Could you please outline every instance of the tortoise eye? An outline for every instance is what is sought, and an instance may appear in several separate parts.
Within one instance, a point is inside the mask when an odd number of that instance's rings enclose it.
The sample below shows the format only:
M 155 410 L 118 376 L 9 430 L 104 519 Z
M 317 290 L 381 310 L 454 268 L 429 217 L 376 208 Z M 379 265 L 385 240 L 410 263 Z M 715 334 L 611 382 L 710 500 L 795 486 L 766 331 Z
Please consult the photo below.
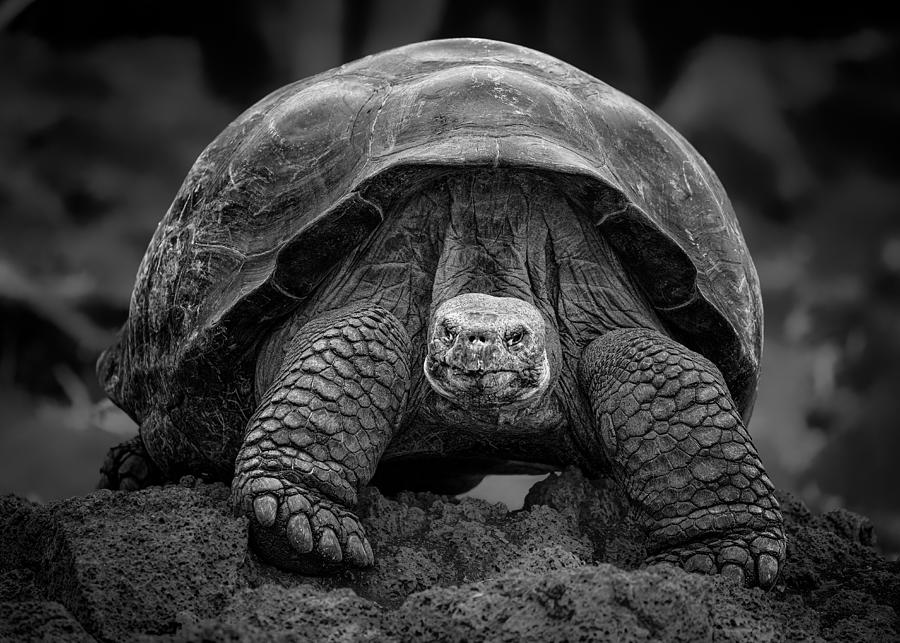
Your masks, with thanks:
M 506 341 L 509 346 L 513 346 L 518 344 L 523 340 L 525 333 L 524 328 L 519 327 L 509 332 L 506 337 Z
M 441 339 L 448 343 L 452 342 L 456 335 L 456 334 L 450 327 L 445 324 L 441 324 L 441 330 L 440 335 Z

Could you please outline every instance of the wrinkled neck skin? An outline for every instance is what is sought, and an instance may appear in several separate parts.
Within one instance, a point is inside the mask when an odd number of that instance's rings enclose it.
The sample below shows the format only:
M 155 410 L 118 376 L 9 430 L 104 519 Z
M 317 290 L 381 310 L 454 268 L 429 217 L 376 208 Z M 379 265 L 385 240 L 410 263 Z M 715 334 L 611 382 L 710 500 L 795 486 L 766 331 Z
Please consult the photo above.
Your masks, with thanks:
M 540 217 L 541 206 L 548 206 L 549 182 L 533 175 L 485 170 L 447 178 L 442 187 L 447 191 L 449 210 L 442 251 L 435 274 L 432 295 L 432 310 L 454 296 L 466 293 L 480 293 L 501 297 L 515 297 L 536 305 L 536 298 L 547 292 L 546 284 L 534 284 L 529 269 L 529 263 L 537 263 L 530 271 L 536 274 L 546 274 L 546 259 L 542 248 L 533 248 L 536 236 L 545 237 L 531 219 Z
M 544 215 L 555 207 L 559 207 L 561 195 L 549 181 L 536 175 L 486 169 L 448 177 L 442 184 L 448 208 L 448 219 L 432 288 L 428 335 L 432 352 L 443 354 L 438 336 L 446 332 L 440 325 L 446 310 L 459 302 L 470 307 L 471 294 L 488 295 L 480 305 L 490 311 L 491 302 L 507 302 L 507 306 L 496 305 L 496 310 L 502 316 L 511 316 L 505 308 L 519 300 L 542 320 L 543 328 L 539 329 L 544 355 L 537 357 L 549 367 L 548 384 L 540 395 L 528 396 L 527 401 L 500 405 L 499 413 L 513 417 L 541 405 L 552 389 L 560 370 L 560 344 L 553 311 L 554 261 Z M 432 385 L 439 393 L 443 388 L 432 380 Z
M 389 309 L 406 327 L 412 343 L 410 359 L 414 375 L 404 429 L 389 449 L 393 454 L 460 452 L 471 446 L 478 455 L 489 449 L 510 458 L 533 459 L 535 453 L 550 453 L 564 437 L 563 427 L 583 414 L 575 369 L 585 345 L 611 328 L 659 327 L 617 258 L 592 222 L 569 203 L 556 181 L 533 172 L 504 169 L 461 168 L 457 170 L 433 170 L 408 176 L 401 190 L 404 196 L 385 206 L 385 223 L 336 267 L 310 303 L 266 343 L 274 358 L 260 361 L 280 365 L 285 339 L 307 322 L 353 302 L 367 302 Z M 477 408 L 467 400 L 453 400 L 428 381 L 427 359 L 435 333 L 435 316 L 444 304 L 473 293 L 522 302 L 543 320 L 544 340 L 551 379 L 540 396 L 528 397 L 523 408 L 514 408 L 527 397 L 521 394 L 510 404 Z M 490 345 L 467 351 L 447 344 L 448 361 L 463 367 L 491 354 Z M 485 389 L 502 384 L 507 376 L 493 375 L 478 383 Z M 467 380 L 456 378 L 445 389 L 465 390 Z M 513 386 L 528 387 L 528 374 Z M 272 379 L 260 377 L 261 389 Z M 514 305 L 507 313 L 517 314 Z
M 387 308 L 405 325 L 412 342 L 411 362 L 419 376 L 413 380 L 410 406 L 420 414 L 408 422 L 424 426 L 453 425 L 492 427 L 529 415 L 532 419 L 518 423 L 544 426 L 559 422 L 548 419 L 546 410 L 536 412 L 554 388 L 560 372 L 561 356 L 559 333 L 555 324 L 559 290 L 559 276 L 551 230 L 552 225 L 570 228 L 573 214 L 555 183 L 535 173 L 507 169 L 463 168 L 449 171 L 426 171 L 406 177 L 401 198 L 385 208 L 385 223 L 337 267 L 313 302 L 267 345 L 277 348 L 304 323 L 353 302 L 362 301 Z M 479 346 L 446 345 L 439 356 L 434 350 L 435 320 L 438 311 L 454 313 L 456 330 L 485 331 L 485 341 Z M 502 343 L 518 324 L 532 333 L 517 347 Z M 465 296 L 482 295 L 480 310 L 473 311 Z M 467 367 L 483 357 L 486 363 L 481 371 Z M 470 326 L 480 319 L 488 324 L 477 329 Z M 272 377 L 258 377 L 261 389 Z M 428 373 L 429 356 L 438 368 Z M 277 355 L 266 363 L 281 363 Z

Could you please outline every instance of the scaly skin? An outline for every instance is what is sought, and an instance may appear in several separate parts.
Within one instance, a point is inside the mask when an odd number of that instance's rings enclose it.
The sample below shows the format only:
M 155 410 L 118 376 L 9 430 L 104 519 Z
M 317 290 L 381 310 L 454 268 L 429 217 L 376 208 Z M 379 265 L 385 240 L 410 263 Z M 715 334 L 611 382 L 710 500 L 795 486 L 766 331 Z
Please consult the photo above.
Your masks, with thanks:
M 101 489 L 119 489 L 127 491 L 138 490 L 154 484 L 161 484 L 164 479 L 162 473 L 147 453 L 145 446 L 141 437 L 137 435 L 109 450 L 100 471 L 101 475 L 97 487 Z
M 782 517 L 769 480 L 718 369 L 711 362 L 654 330 L 629 329 L 610 332 L 593 341 L 585 350 L 579 366 L 579 376 L 595 420 L 594 432 L 578 431 L 577 437 L 587 450 L 605 458 L 647 532 L 651 544 L 650 561 L 669 561 L 684 566 L 686 570 L 729 575 L 739 582 L 770 588 L 774 584 L 785 555 L 785 539 Z
M 305 572 L 331 571 L 339 565 L 371 565 L 373 552 L 353 511 L 358 489 L 369 481 L 389 442 L 399 470 L 417 454 L 464 459 L 474 453 L 486 461 L 534 459 L 543 464 L 578 464 L 594 474 L 613 473 L 650 538 L 652 560 L 666 560 L 696 571 L 721 572 L 768 588 L 775 581 L 784 555 L 784 535 L 772 489 L 719 371 L 710 362 L 652 328 L 665 328 L 656 308 L 646 301 L 605 232 L 568 200 L 555 182 L 529 172 L 464 168 L 409 189 L 417 196 L 386 210 L 383 222 L 353 257 L 336 268 L 298 312 L 298 318 L 274 331 L 261 323 L 257 366 L 257 407 L 236 460 L 233 493 L 236 509 L 249 517 L 254 548 L 275 565 Z M 186 421 L 176 427 L 167 408 L 152 408 L 141 431 L 164 471 L 177 471 L 198 452 L 221 448 L 222 432 L 243 428 L 214 424 L 199 431 Z M 129 488 L 141 484 L 141 459 L 127 445 L 111 458 L 107 483 Z M 451 470 L 422 463 L 416 482 L 447 483 Z M 393 438 L 410 395 L 410 433 Z M 471 483 L 471 469 L 452 482 Z M 203 434 L 200 447 L 182 438 Z M 414 392 L 408 393 L 411 368 L 416 374 Z M 567 422 L 575 440 L 562 439 Z M 216 393 L 235 403 L 227 389 Z
M 311 322 L 299 330 L 290 342 L 283 365 L 248 425 L 246 436 L 236 461 L 232 493 L 234 508 L 249 517 L 251 540 L 262 557 L 282 567 L 309 573 L 323 572 L 341 563 L 362 567 L 373 564 L 373 553 L 360 521 L 350 510 L 357 502 L 357 491 L 368 483 L 385 448 L 399 423 L 409 387 L 409 339 L 404 328 L 389 311 L 370 305 L 351 306 Z

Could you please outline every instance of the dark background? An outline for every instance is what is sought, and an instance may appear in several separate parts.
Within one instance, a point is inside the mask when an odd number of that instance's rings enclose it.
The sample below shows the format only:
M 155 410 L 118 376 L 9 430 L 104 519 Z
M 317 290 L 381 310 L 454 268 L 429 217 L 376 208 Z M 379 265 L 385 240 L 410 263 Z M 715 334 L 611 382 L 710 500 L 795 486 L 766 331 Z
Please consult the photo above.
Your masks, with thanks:
M 887 550 L 900 551 L 900 190 L 897 156 L 900 151 L 900 29 L 887 18 L 889 3 L 860 2 L 786 15 L 793 3 L 538 1 L 345 0 L 244 2 L 7 0 L 0 3 L 0 489 L 46 500 L 89 492 L 106 449 L 136 430 L 130 420 L 103 402 L 93 375 L 93 362 L 124 317 L 138 262 L 158 222 L 198 153 L 235 116 L 266 93 L 288 82 L 385 48 L 437 37 L 479 36 L 505 40 L 540 49 L 584 69 L 644 102 L 673 124 L 708 158 L 730 193 L 760 274 L 767 314 L 762 383 L 751 430 L 775 484 L 795 491 L 816 508 L 847 507 L 871 515 Z M 480 491 L 491 498 L 520 502 L 524 481 L 503 479 Z

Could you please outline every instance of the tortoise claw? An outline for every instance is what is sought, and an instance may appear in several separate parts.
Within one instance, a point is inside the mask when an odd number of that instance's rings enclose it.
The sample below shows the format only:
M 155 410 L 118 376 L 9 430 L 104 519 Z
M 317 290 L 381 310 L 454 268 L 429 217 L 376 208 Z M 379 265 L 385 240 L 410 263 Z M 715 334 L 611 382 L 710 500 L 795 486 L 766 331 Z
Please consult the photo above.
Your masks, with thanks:
M 779 563 L 774 557 L 768 554 L 761 554 L 757 562 L 757 567 L 759 583 L 760 587 L 767 588 L 773 586 L 779 573 Z
M 715 565 L 712 557 L 706 554 L 695 554 L 686 560 L 684 564 L 684 570 L 691 572 L 696 572 L 704 574 L 711 574 L 715 569 Z
M 745 582 L 745 577 L 744 570 L 736 564 L 729 563 L 724 565 L 720 571 L 721 574 L 739 586 L 744 586 Z
M 323 529 L 319 539 L 317 549 L 326 560 L 333 563 L 337 563 L 341 562 L 343 558 L 341 548 L 336 535 L 332 529 L 327 527 Z
M 267 562 L 303 573 L 319 573 L 335 571 L 343 563 L 356 567 L 368 567 L 374 564 L 374 556 L 358 518 L 340 504 L 325 497 L 319 491 L 304 489 L 293 483 L 275 477 L 274 476 L 240 476 L 234 480 L 233 503 L 237 511 L 250 518 L 250 536 L 255 548 Z
M 305 554 L 313 551 L 313 538 L 309 520 L 303 513 L 291 516 L 287 523 L 287 538 L 293 549 L 300 554 Z
M 351 534 L 348 538 L 346 547 L 349 561 L 358 566 L 367 566 L 372 564 L 360 538 L 355 534 Z
M 742 586 L 758 586 L 764 589 L 770 589 L 776 583 L 785 554 L 785 541 L 782 531 L 772 529 L 761 534 L 751 533 L 739 536 L 718 538 L 690 543 L 659 553 L 647 562 L 668 562 L 682 566 L 686 571 L 704 574 L 721 574 Z
M 271 527 L 275 523 L 278 506 L 278 500 L 273 496 L 268 494 L 257 497 L 253 502 L 253 506 L 255 517 L 259 524 L 265 527 Z

